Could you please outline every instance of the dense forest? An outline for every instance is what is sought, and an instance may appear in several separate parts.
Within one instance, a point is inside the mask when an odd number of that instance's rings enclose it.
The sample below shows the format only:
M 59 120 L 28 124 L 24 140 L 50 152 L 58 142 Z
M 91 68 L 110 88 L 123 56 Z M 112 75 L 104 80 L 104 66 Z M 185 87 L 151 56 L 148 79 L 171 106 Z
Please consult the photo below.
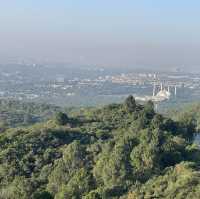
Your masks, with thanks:
M 30 102 L 26 102 L 14 100 L 4 99 L 0 99 L 0 128 L 3 127 L 10 127 L 25 126 L 36 123 L 45 121 L 51 118 L 54 114 L 60 110 L 60 108 L 56 106 L 45 104 L 34 103 Z
M 0 111 L 6 113 L 6 128 L 1 128 L 0 141 L 0 199 L 105 199 L 125 199 L 184 198 L 193 199 L 200 198 L 200 149 L 198 145 L 194 143 L 194 138 L 198 132 L 198 121 L 193 113 L 184 113 L 170 118 L 154 112 L 154 104 L 150 101 L 143 105 L 137 103 L 133 97 L 129 96 L 123 104 L 111 104 L 100 108 L 82 109 L 72 114 L 57 107 L 39 106 L 29 104 L 25 105 L 10 104 L 1 102 Z M 22 115 L 40 116 L 38 120 L 33 120 L 21 121 L 21 115 L 13 115 L 18 109 Z M 12 118 L 18 118 L 17 122 Z

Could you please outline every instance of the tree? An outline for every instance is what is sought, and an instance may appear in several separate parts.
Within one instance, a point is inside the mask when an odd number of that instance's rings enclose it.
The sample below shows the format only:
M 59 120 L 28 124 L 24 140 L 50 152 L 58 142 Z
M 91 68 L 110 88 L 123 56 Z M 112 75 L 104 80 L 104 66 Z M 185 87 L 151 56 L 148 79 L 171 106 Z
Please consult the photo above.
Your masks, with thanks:
M 130 96 L 126 98 L 125 103 L 125 107 L 127 111 L 131 113 L 135 111 L 136 107 L 136 103 L 135 99 L 131 94 Z
M 82 168 L 76 172 L 69 180 L 66 184 L 63 184 L 59 192 L 55 195 L 55 199 L 64 199 L 71 198 L 78 199 L 83 198 L 83 194 L 84 196 L 86 192 L 87 193 L 90 192 L 90 189 L 93 188 L 93 184 L 91 176 L 91 174 L 88 174 L 87 170 L 83 168 Z
M 58 125 L 66 125 L 69 121 L 69 119 L 66 113 L 60 112 L 58 112 L 55 117 L 55 120 Z
M 157 114 L 153 117 L 152 122 L 152 124 L 151 124 L 153 128 L 161 128 L 163 123 L 163 119 L 162 115 L 158 114 Z
M 62 187 L 62 185 L 66 185 L 75 174 L 83 167 L 84 167 L 85 151 L 84 147 L 78 141 L 74 141 L 74 142 L 70 144 L 64 149 L 63 150 L 63 157 L 57 160 L 55 164 L 55 166 L 53 170 L 49 176 L 49 180 L 48 178 L 49 183 L 47 187 L 49 192 L 53 194 L 55 194 L 59 192 Z
M 29 198 L 30 195 L 32 191 L 32 184 L 24 177 L 22 177 L 16 176 L 14 179 L 6 188 L 2 189 L 1 190 L 0 194 L 0 198 L 11 199 L 25 199 Z
M 33 195 L 33 199 L 53 199 L 53 197 L 50 193 L 46 191 L 41 191 L 43 192 L 37 192 Z
M 186 113 L 184 114 L 183 114 L 181 118 L 179 120 L 180 124 L 180 128 L 183 135 L 184 136 L 190 139 L 193 139 L 193 137 L 195 134 L 196 133 L 197 121 L 194 117 L 195 116 Z
M 152 119 L 155 114 L 154 107 L 154 103 L 152 101 L 148 101 L 145 105 L 144 107 L 144 111 L 146 118 L 151 119 Z

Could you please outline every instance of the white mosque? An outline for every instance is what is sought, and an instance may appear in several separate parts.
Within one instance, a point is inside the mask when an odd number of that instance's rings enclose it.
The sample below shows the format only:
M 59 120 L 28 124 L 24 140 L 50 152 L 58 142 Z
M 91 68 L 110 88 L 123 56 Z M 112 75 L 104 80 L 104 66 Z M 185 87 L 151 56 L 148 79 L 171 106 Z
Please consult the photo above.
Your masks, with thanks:
M 136 97 L 135 98 L 136 100 L 141 101 L 148 101 L 150 100 L 154 102 L 160 102 L 165 101 L 170 99 L 172 95 L 170 91 L 170 87 L 169 85 L 167 89 L 164 87 L 163 86 L 162 82 L 160 86 L 159 85 L 160 90 L 156 93 L 157 89 L 156 83 L 155 85 L 154 83 L 153 94 L 152 96 Z M 176 96 L 177 92 L 177 89 L 175 85 L 174 95 Z

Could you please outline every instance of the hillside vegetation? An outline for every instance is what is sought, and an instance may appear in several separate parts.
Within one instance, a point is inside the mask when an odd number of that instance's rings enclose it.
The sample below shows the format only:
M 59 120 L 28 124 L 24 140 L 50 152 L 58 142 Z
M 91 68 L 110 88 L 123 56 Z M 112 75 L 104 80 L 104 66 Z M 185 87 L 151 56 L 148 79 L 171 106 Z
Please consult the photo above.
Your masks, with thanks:
M 59 111 L 60 108 L 56 106 L 44 104 L 38 104 L 30 102 L 25 102 L 21 101 L 11 100 L 0 99 L 0 128 L 10 127 L 25 126 L 39 122 L 45 121 L 51 118 L 55 112 Z
M 102 108 L 90 109 L 86 109 L 81 111 L 73 117 L 63 112 L 59 112 L 50 120 L 27 127 L 8 128 L 0 134 L 0 199 L 103 199 L 125 199 L 186 198 L 190 199 L 200 198 L 200 151 L 198 146 L 192 143 L 196 132 L 196 122 L 194 117 L 187 116 L 175 121 L 154 112 L 153 102 L 149 102 L 144 105 L 137 104 L 132 96 L 129 96 L 123 104 L 112 104 Z
M 180 120 L 185 117 L 191 117 L 189 118 L 193 117 L 197 122 L 197 129 L 199 129 L 200 131 L 200 103 L 198 102 L 194 103 L 191 103 L 184 106 L 181 107 L 183 108 L 173 109 L 169 109 L 169 112 L 168 110 L 167 115 L 175 120 Z

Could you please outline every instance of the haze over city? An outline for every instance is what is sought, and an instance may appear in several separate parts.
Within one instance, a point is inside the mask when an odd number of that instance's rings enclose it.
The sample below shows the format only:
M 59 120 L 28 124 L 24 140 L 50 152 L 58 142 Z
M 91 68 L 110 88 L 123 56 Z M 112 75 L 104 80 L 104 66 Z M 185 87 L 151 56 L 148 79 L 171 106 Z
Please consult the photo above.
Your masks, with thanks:
M 0 0 L 0 199 L 188 199 L 200 199 L 200 54 L 200 0 L 67 0 Z
M 13 59 L 27 59 L 55 61 L 73 63 L 112 67 L 155 68 L 159 69 L 179 67 L 185 70 L 196 71 L 200 69 L 200 58 L 199 54 L 200 48 L 200 29 L 199 22 L 200 14 L 199 10 L 200 2 L 196 0 L 187 1 L 187 0 L 168 1 L 150 0 L 133 1 L 129 0 L 121 1 L 115 0 L 105 1 L 107 0 L 96 1 L 82 0 L 72 1 L 48 1 L 19 0 L 15 1 L 1 1 L 0 6 L 0 42 L 1 46 L 0 51 L 0 57 L 2 61 Z

